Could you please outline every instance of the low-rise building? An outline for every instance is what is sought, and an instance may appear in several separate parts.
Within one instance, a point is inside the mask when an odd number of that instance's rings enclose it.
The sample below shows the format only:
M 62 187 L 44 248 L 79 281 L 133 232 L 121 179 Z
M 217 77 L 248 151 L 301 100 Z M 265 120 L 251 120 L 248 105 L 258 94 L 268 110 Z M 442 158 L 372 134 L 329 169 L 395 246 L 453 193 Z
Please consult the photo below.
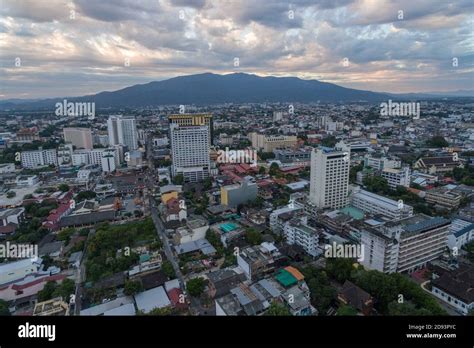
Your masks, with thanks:
M 474 310 L 474 267 L 470 266 L 462 265 L 458 270 L 446 272 L 439 277 L 432 280 L 431 284 L 432 288 L 431 292 L 435 296 L 456 309 L 456 310 L 464 315 L 468 315 L 469 311 Z
M 373 299 L 371 295 L 351 282 L 346 280 L 343 285 L 342 289 L 338 294 L 337 298 L 340 303 L 344 305 L 348 305 L 354 308 L 358 311 L 365 315 L 370 315 L 372 311 L 373 305 Z
M 304 214 L 304 207 L 300 204 L 296 202 L 292 202 L 288 205 L 280 208 L 273 211 L 270 215 L 269 222 L 270 220 L 270 227 L 273 232 L 279 234 L 283 233 L 285 223 L 289 221 L 296 216 L 300 216 Z
M 232 207 L 236 207 L 241 204 L 244 204 L 251 201 L 255 200 L 257 197 L 258 189 L 257 184 L 251 181 L 250 179 L 244 178 L 244 180 L 239 184 L 230 185 L 221 187 L 221 203 L 228 206 Z
M 172 305 L 165 290 L 162 285 L 158 287 L 139 293 L 134 296 L 135 300 L 138 310 L 146 314 L 156 308 L 164 308 Z
M 39 258 L 37 261 L 30 259 L 22 259 L 16 261 L 5 263 L 0 264 L 0 285 L 16 281 L 22 279 L 30 274 L 38 272 L 42 261 Z
M 17 187 L 30 187 L 36 185 L 39 181 L 39 177 L 36 175 L 22 175 L 17 177 L 15 182 Z
M 462 195 L 446 188 L 442 187 L 437 187 L 439 188 L 434 188 L 426 192 L 425 200 L 429 203 L 443 208 L 450 209 L 456 209 L 459 207 L 462 197 Z
M 408 188 L 410 185 L 410 167 L 405 167 L 403 168 L 384 168 L 381 172 L 381 176 L 387 180 L 388 185 L 391 189 L 395 189 L 399 186 Z
M 317 257 L 322 252 L 318 247 L 319 239 L 319 235 L 320 231 L 315 228 L 308 226 L 306 219 L 295 218 L 285 224 L 284 229 L 284 234 L 286 239 L 286 243 L 293 245 L 295 244 L 301 246 L 309 255 L 313 257 Z
M 2 163 L 4 164 L 0 164 L 0 174 L 4 174 L 13 173 L 15 172 L 15 164 L 13 163 Z
M 197 217 L 193 217 L 188 219 L 185 226 L 181 227 L 177 229 L 174 236 L 174 240 L 176 244 L 182 244 L 201 239 L 203 239 L 206 237 L 206 233 L 209 228 L 208 221 Z
M 245 248 L 240 251 L 237 256 L 237 263 L 243 270 L 247 278 L 251 280 L 255 280 L 263 278 L 266 275 L 273 273 L 278 267 L 282 265 L 286 260 L 275 245 L 264 241 L 262 244 Z
M 432 174 L 436 174 L 448 172 L 452 171 L 455 168 L 462 166 L 462 163 L 454 158 L 456 157 L 452 155 L 442 155 L 444 156 L 428 157 L 423 157 L 414 163 L 414 168 L 425 173 Z
M 404 201 L 395 201 L 386 197 L 360 189 L 355 189 L 353 194 L 351 196 L 351 205 L 365 212 L 376 215 L 378 214 L 395 220 L 413 216 L 413 207 L 402 202 Z
M 69 304 L 64 301 L 62 297 L 57 297 L 49 300 L 36 303 L 35 308 L 34 306 L 33 316 L 65 316 L 69 315 Z
M 451 223 L 449 231 L 448 240 L 448 245 L 451 250 L 456 250 L 453 248 L 457 248 L 458 253 L 460 248 L 474 239 L 474 223 L 465 220 L 459 219 L 454 219 Z
M 0 210 L 0 226 L 5 226 L 11 223 L 18 225 L 22 223 L 25 219 L 25 209 L 23 208 L 12 208 L 10 209 L 6 209 Z

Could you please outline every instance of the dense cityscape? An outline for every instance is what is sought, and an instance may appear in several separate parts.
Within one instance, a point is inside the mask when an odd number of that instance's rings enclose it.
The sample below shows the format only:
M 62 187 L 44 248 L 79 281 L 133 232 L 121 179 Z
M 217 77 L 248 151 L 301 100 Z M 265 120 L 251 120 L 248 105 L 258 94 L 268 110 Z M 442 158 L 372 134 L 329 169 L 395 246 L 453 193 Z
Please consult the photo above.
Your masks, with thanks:
M 473 308 L 472 281 L 474 254 L 474 204 L 470 204 L 474 191 L 472 99 L 423 101 L 420 116 L 383 116 L 380 105 L 368 103 L 328 104 L 231 104 L 202 107 L 181 105 L 79 116 L 58 116 L 52 112 L 5 112 L 2 119 L 1 146 L 2 208 L 0 233 L 5 243 L 6 261 L 0 264 L 2 313 L 16 315 L 362 315 L 468 315 Z M 15 260 L 14 252 L 32 253 L 30 258 Z
M 132 0 L 0 0 L 0 327 L 0 348 L 42 344 L 120 346 L 137 347 L 146 343 L 175 346 L 274 345 L 376 345 L 471 345 L 474 314 L 474 53 L 472 0 Z

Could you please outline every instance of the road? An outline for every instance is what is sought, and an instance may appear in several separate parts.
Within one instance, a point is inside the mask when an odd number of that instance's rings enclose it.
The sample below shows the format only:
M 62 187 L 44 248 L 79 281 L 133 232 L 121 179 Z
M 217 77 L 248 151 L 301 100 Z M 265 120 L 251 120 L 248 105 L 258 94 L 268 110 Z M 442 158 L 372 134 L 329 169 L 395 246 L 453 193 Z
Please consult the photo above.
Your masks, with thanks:
M 185 284 L 183 275 L 173 253 L 168 239 L 165 233 L 165 229 L 161 220 L 158 215 L 158 211 L 154 199 L 150 197 L 149 199 L 150 209 L 151 215 L 158 235 L 160 239 L 163 243 L 164 249 L 165 254 L 167 258 L 171 263 L 180 283 L 180 286 L 183 291 L 185 290 Z
M 187 295 L 186 288 L 186 282 L 179 266 L 178 262 L 169 242 L 169 240 L 166 234 L 166 230 L 159 216 L 158 211 L 154 197 L 151 196 L 155 183 L 156 178 L 153 174 L 155 170 L 152 159 L 152 148 L 151 141 L 150 137 L 147 142 L 146 150 L 149 167 L 145 174 L 145 184 L 148 189 L 147 192 L 149 195 L 149 205 L 150 213 L 156 229 L 158 236 L 163 243 L 163 247 L 166 257 L 171 263 L 179 282 L 181 289 L 190 303 L 190 307 L 189 308 L 192 315 L 208 315 L 208 309 L 202 307 L 200 301 L 193 297 Z
M 82 257 L 80 261 L 80 265 L 75 271 L 75 283 L 76 281 L 75 295 L 74 300 L 75 298 L 74 308 L 73 312 L 70 313 L 70 315 L 80 315 L 81 307 L 82 293 L 82 289 L 81 285 L 86 279 L 86 269 L 84 261 L 86 260 L 87 245 L 89 238 L 95 234 L 95 229 L 91 229 L 84 244 L 83 253 Z
M 172 265 L 179 282 L 181 290 L 182 290 L 186 297 L 190 302 L 190 310 L 191 314 L 196 315 L 202 314 L 204 310 L 202 308 L 199 301 L 195 298 L 191 296 L 187 296 L 184 277 L 181 271 L 178 263 L 174 254 L 172 250 L 167 235 L 166 237 L 165 229 L 161 220 L 159 217 L 157 208 L 156 203 L 152 197 L 150 197 L 149 200 L 151 216 L 155 226 L 158 236 L 163 243 L 163 247 L 166 257 L 170 261 Z

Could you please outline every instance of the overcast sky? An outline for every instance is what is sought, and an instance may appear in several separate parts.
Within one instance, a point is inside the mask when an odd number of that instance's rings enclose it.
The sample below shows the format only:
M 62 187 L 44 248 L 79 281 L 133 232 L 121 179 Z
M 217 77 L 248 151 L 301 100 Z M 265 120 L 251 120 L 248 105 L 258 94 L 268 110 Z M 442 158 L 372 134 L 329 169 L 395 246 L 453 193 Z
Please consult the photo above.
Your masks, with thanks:
M 326 81 L 348 87 L 375 91 L 402 92 L 452 91 L 462 89 L 474 89 L 474 1 L 420 0 L 385 1 L 381 0 L 296 0 L 291 2 L 271 0 L 73 0 L 0 0 L 0 99 L 29 98 L 84 95 L 182 75 L 209 72 L 222 73 L 243 72 L 261 75 L 289 76 Z

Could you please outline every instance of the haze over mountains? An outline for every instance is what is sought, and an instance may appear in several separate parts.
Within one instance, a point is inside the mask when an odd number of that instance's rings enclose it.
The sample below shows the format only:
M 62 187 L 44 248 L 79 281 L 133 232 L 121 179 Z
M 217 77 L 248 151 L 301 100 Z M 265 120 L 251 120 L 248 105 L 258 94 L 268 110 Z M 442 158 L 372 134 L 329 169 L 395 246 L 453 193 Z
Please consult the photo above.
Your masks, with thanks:
M 0 102 L 0 108 L 4 110 L 9 109 L 21 110 L 38 109 L 49 109 L 54 110 L 55 103 L 66 99 L 73 102 L 95 102 L 97 108 L 108 108 L 139 107 L 182 104 L 187 105 L 193 104 L 197 105 L 231 103 L 291 102 L 300 102 L 304 103 L 317 102 L 351 102 L 362 101 L 373 102 L 386 101 L 387 99 L 424 97 L 428 98 L 439 97 L 441 95 L 417 94 L 399 94 L 382 93 L 346 88 L 334 84 L 312 80 L 304 80 L 294 77 L 262 77 L 255 75 L 240 73 L 221 75 L 209 73 L 184 76 L 127 87 L 116 91 L 101 92 L 97 94 L 79 97 L 62 97 L 38 100 L 28 100 L 22 101 L 17 99 Z

